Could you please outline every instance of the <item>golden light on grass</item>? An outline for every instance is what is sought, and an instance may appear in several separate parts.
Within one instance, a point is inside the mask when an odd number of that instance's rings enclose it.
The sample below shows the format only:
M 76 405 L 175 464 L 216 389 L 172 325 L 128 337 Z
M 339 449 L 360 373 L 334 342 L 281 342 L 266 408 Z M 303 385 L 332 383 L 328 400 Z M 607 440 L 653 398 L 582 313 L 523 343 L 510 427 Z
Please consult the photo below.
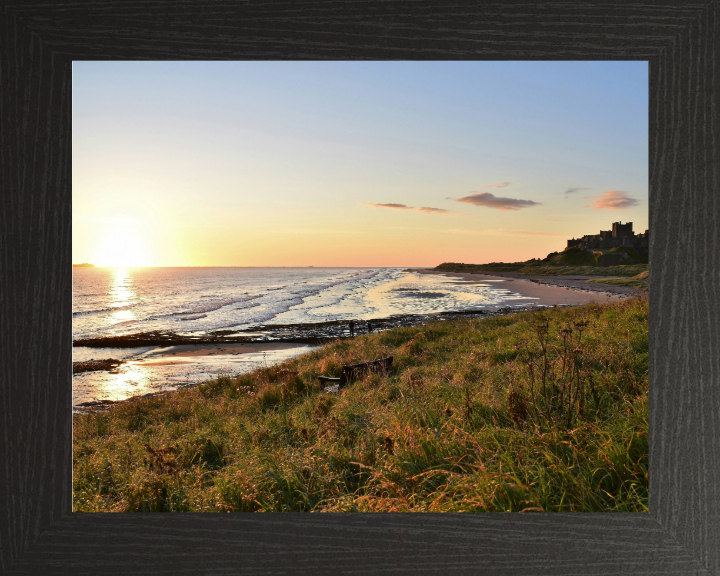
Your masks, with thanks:
M 134 221 L 125 219 L 114 219 L 113 223 L 104 232 L 99 243 L 95 256 L 96 266 L 115 267 L 122 268 L 147 266 L 149 261 L 149 255 L 144 241 Z
M 612 303 L 511 314 L 493 318 L 441 321 L 340 340 L 280 364 L 235 377 L 223 376 L 171 394 L 139 398 L 113 406 L 109 411 L 74 415 L 74 480 L 73 507 L 76 512 L 254 512 L 504 512 L 648 512 L 648 297 Z M 393 355 L 393 369 L 388 375 L 368 374 L 336 395 L 326 393 L 317 375 L 340 376 L 341 366 Z M 139 373 L 117 383 L 135 390 L 144 384 Z

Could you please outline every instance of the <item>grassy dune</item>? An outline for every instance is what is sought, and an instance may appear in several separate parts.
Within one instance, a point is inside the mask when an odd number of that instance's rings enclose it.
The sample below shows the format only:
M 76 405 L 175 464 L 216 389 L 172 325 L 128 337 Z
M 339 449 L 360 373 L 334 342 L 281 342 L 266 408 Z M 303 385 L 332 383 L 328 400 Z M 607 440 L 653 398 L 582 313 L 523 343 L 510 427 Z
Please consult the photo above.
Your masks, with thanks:
M 621 286 L 628 286 L 641 289 L 646 291 L 649 290 L 649 273 L 647 270 L 629 278 L 615 278 L 591 279 L 587 282 L 600 283 Z
M 647 511 L 648 501 L 648 302 L 646 298 L 611 304 L 513 314 L 492 319 L 439 322 L 340 341 L 280 365 L 233 379 L 223 377 L 192 389 L 115 406 L 110 412 L 74 416 L 74 511 Z M 370 375 L 336 395 L 324 394 L 317 381 L 318 374 L 338 376 L 342 365 L 393 355 L 395 360 L 390 376 Z
M 444 263 L 433 269 L 442 272 L 478 272 L 483 273 L 506 272 L 513 272 L 521 275 L 554 276 L 572 275 L 587 276 L 618 277 L 630 277 L 648 271 L 648 264 L 636 264 L 605 267 L 581 265 L 566 266 L 562 265 L 552 265 L 517 263 L 503 263 L 476 265 L 472 264 L 450 263 Z
M 576 247 L 572 247 L 559 252 L 553 252 L 543 259 L 536 258 L 524 262 L 479 264 L 445 263 L 439 265 L 433 270 L 451 272 L 482 272 L 486 273 L 501 272 L 512 272 L 524 275 L 543 275 L 547 276 L 566 275 L 575 275 L 625 277 L 637 275 L 648 270 L 648 258 L 630 247 L 617 247 L 610 249 L 586 250 Z M 619 254 L 624 259 L 621 265 L 604 267 L 598 265 L 598 258 L 603 254 Z

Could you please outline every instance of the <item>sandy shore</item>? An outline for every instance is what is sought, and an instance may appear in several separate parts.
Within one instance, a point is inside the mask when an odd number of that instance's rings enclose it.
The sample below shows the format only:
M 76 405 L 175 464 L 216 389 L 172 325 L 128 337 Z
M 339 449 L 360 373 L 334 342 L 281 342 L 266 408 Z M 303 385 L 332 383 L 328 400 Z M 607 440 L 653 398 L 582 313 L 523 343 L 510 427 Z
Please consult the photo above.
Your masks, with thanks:
M 261 343 L 235 343 L 219 344 L 179 345 L 156 350 L 147 355 L 142 360 L 128 362 L 132 364 L 146 366 L 151 365 L 155 366 L 177 364 L 188 364 L 197 362 L 202 357 L 218 356 L 227 361 L 239 360 L 244 361 L 243 357 L 234 360 L 233 356 L 239 356 L 251 354 L 259 354 L 299 348 L 308 348 L 308 345 L 278 342 L 265 342 Z
M 73 405 L 75 411 L 102 409 L 130 399 L 143 396 L 168 393 L 176 389 L 195 385 L 222 375 L 235 375 L 278 363 L 312 350 L 315 346 L 282 342 L 240 343 L 187 345 L 158 348 L 140 357 L 122 362 L 111 370 L 101 370 L 74 374 L 73 382 Z
M 74 407 L 92 410 L 139 396 L 162 393 L 210 379 L 221 374 L 235 374 L 278 363 L 311 350 L 322 343 L 353 335 L 348 321 L 332 321 L 318 324 L 302 325 L 268 325 L 247 333 L 226 334 L 213 333 L 207 336 L 210 341 L 189 344 L 180 337 L 174 346 L 168 341 L 173 335 L 165 335 L 160 346 L 138 357 L 122 361 L 107 359 L 74 363 L 73 400 Z M 588 277 L 566 276 L 521 276 L 511 273 L 440 272 L 430 269 L 412 269 L 414 273 L 443 276 L 452 284 L 482 284 L 517 294 L 521 296 L 473 311 L 467 311 L 397 315 L 368 322 L 355 321 L 354 336 L 404 326 L 419 325 L 437 318 L 449 320 L 456 316 L 488 317 L 536 306 L 567 306 L 618 301 L 642 292 L 636 289 L 587 282 Z M 270 338 L 270 341 L 217 341 L 226 338 Z M 441 288 L 432 287 L 434 296 Z
M 642 293 L 642 291 L 631 288 L 589 283 L 586 280 L 592 277 L 574 276 L 522 276 L 511 273 L 489 273 L 441 272 L 430 269 L 415 269 L 416 273 L 442 275 L 451 278 L 456 278 L 475 283 L 492 283 L 495 287 L 509 290 L 528 298 L 527 303 L 547 306 L 558 305 L 580 305 L 595 302 L 615 302 L 623 299 L 631 295 Z M 524 300 L 515 300 L 515 304 L 524 304 Z

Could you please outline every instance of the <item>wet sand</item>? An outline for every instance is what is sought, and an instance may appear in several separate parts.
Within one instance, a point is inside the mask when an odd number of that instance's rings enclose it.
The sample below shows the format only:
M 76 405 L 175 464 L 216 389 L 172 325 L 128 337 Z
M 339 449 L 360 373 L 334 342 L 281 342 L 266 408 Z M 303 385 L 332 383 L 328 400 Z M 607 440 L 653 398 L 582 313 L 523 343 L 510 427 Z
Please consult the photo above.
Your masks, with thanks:
M 512 273 L 449 273 L 426 269 L 412 269 L 416 273 L 443 276 L 453 283 L 482 284 L 521 295 L 493 306 L 489 305 L 477 310 L 401 315 L 367 321 L 356 321 L 353 333 L 347 321 L 335 321 L 309 325 L 270 325 L 230 334 L 214 333 L 207 336 L 210 341 L 187 343 L 187 339 L 178 338 L 176 345 L 171 344 L 172 335 L 163 335 L 164 344 L 119 366 L 99 366 L 100 362 L 85 362 L 86 365 L 98 364 L 94 371 L 74 375 L 74 404 L 77 409 L 85 403 L 85 409 L 94 409 L 141 395 L 162 393 L 210 379 L 221 374 L 235 374 L 274 364 L 310 351 L 318 345 L 337 339 L 404 326 L 418 325 L 434 319 L 452 320 L 457 317 L 488 317 L 541 306 L 569 306 L 600 302 L 615 302 L 643 292 L 637 289 L 586 282 L 589 277 L 573 276 L 522 276 Z M 443 287 L 434 287 L 428 298 L 435 297 Z M 392 289 L 394 285 L 376 288 L 378 294 Z M 221 338 L 241 338 L 246 341 L 222 342 Z
M 195 385 L 222 375 L 232 376 L 285 361 L 293 357 L 314 350 L 314 346 L 293 343 L 269 342 L 267 343 L 182 345 L 156 349 L 138 358 L 126 361 L 113 370 L 78 373 L 73 376 L 73 405 L 75 411 L 102 409 L 114 404 L 136 397 L 168 392 L 176 389 Z
M 413 271 L 422 274 L 435 274 L 480 284 L 491 283 L 496 287 L 506 289 L 527 297 L 529 303 L 545 306 L 564 305 L 580 305 L 596 302 L 616 302 L 629 296 L 642 293 L 642 291 L 632 288 L 590 283 L 586 282 L 591 276 L 523 276 L 511 273 L 443 272 L 427 269 L 418 269 Z
M 223 356 L 225 361 L 234 361 L 231 357 L 249 354 L 259 354 L 297 348 L 307 349 L 307 345 L 278 342 L 263 342 L 261 343 L 239 343 L 217 344 L 179 345 L 155 350 L 145 356 L 142 360 L 130 361 L 130 364 L 149 366 L 147 365 L 159 366 L 164 365 L 197 363 L 202 357 Z M 234 359 L 243 362 L 244 358 Z

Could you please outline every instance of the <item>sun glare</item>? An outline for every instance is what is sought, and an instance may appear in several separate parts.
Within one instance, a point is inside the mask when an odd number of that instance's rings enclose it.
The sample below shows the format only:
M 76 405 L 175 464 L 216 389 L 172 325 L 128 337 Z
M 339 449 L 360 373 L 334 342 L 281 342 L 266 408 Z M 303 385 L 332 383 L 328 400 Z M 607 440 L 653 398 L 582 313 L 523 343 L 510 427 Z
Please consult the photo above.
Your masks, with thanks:
M 112 267 L 136 267 L 148 265 L 148 254 L 141 236 L 132 224 L 115 224 L 105 231 L 100 241 L 95 258 L 96 265 Z

